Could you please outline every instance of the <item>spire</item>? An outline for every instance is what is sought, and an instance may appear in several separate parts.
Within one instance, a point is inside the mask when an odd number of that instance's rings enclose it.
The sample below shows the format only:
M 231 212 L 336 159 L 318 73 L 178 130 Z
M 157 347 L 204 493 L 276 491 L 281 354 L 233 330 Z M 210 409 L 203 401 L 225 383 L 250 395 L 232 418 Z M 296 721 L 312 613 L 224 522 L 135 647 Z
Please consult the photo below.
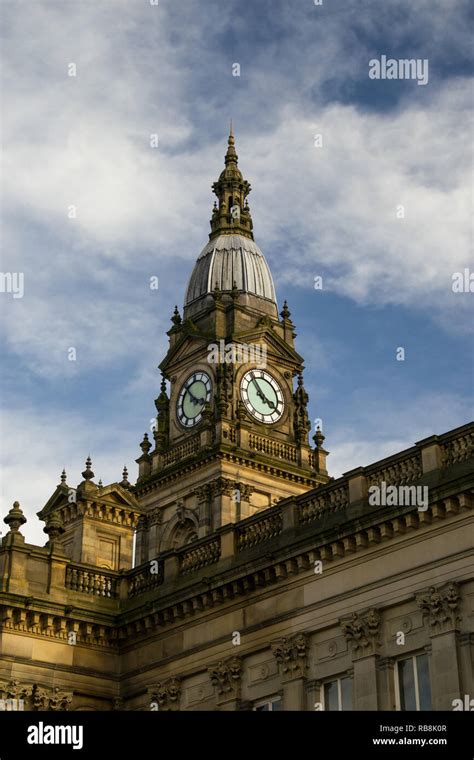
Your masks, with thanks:
M 66 472 L 64 467 L 61 474 L 61 476 L 60 481 L 61 479 L 61 484 L 66 484 L 66 479 L 67 477 Z
M 235 141 L 232 128 L 232 119 L 230 125 L 230 131 L 228 139 L 228 146 L 225 158 L 225 163 L 227 167 L 229 163 L 234 163 L 237 167 L 238 157 L 235 148 Z
M 221 173 L 218 181 L 213 184 L 212 189 L 218 199 L 218 205 L 214 204 L 212 215 L 210 239 L 222 234 L 239 234 L 253 239 L 253 226 L 247 199 L 251 186 L 244 178 L 238 166 L 238 157 L 235 147 L 235 140 L 231 120 L 227 151 L 225 155 L 225 168 Z

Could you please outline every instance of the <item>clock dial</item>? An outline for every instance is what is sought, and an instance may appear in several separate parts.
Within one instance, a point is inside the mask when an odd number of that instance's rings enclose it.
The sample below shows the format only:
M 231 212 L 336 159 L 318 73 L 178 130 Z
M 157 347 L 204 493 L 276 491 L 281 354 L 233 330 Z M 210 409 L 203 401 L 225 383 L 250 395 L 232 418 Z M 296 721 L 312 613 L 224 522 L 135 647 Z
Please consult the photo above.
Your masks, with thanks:
M 192 427 L 200 422 L 205 404 L 209 402 L 211 397 L 211 381 L 210 376 L 203 372 L 195 372 L 186 380 L 181 389 L 178 397 L 177 406 L 177 415 L 180 423 L 185 427 Z
M 279 384 L 269 373 L 262 370 L 255 369 L 247 372 L 242 378 L 240 387 L 242 399 L 249 413 L 260 422 L 266 424 L 270 424 L 274 423 L 280 419 L 284 410 L 284 399 L 282 391 Z

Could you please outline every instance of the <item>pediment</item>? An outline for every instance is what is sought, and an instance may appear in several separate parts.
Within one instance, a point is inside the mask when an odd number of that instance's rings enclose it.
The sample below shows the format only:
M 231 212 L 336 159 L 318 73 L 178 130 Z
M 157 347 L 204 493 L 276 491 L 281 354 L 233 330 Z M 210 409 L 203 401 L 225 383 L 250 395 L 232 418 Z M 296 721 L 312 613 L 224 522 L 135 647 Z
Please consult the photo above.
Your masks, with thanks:
M 129 490 L 124 488 L 118 483 L 113 483 L 100 488 L 93 483 L 89 482 L 86 484 L 87 491 L 80 492 L 82 484 L 75 489 L 65 484 L 59 485 L 41 510 L 37 514 L 38 518 L 44 521 L 51 513 L 71 504 L 70 497 L 71 491 L 75 491 L 77 503 L 85 500 L 114 507 L 127 508 L 136 512 L 143 512 L 134 494 Z
M 250 344 L 255 343 L 260 343 L 263 339 L 267 346 L 267 350 L 269 354 L 273 354 L 290 362 L 302 365 L 304 361 L 303 357 L 299 354 L 290 346 L 270 327 L 264 325 L 235 334 L 233 337 L 234 342 L 238 342 Z

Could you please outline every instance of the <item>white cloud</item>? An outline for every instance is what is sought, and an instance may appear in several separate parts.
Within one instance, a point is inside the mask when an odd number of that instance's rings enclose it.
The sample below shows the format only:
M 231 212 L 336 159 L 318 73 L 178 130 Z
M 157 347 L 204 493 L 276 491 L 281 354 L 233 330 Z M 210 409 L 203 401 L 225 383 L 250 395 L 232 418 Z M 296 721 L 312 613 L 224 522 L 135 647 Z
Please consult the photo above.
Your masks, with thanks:
M 382 397 L 369 399 L 361 397 L 355 414 L 348 425 L 338 425 L 334 429 L 324 430 L 327 437 L 324 444 L 331 452 L 328 462 L 328 470 L 332 476 L 337 477 L 358 466 L 367 466 L 382 459 L 412 446 L 417 442 L 433 434 L 442 434 L 453 428 L 463 425 L 472 418 L 472 404 L 467 400 L 457 397 L 450 393 L 421 393 L 395 408 Z
M 96 484 L 100 478 L 105 484 L 122 480 L 122 467 L 127 464 L 130 481 L 136 481 L 137 467 L 134 461 L 140 453 L 138 442 L 123 425 L 118 414 L 113 431 L 100 419 L 92 419 L 87 412 L 59 410 L 54 416 L 51 410 L 44 411 L 24 406 L 14 406 L 2 414 L 2 465 L 0 530 L 5 534 L 7 530 L 3 518 L 15 500 L 19 501 L 28 522 L 21 530 L 28 542 L 43 544 L 48 540 L 42 530 L 44 526 L 38 519 L 36 515 L 55 490 L 55 485 L 59 483 L 62 468 L 66 467 L 68 484 L 75 488 L 81 480 L 86 457 L 91 454 Z

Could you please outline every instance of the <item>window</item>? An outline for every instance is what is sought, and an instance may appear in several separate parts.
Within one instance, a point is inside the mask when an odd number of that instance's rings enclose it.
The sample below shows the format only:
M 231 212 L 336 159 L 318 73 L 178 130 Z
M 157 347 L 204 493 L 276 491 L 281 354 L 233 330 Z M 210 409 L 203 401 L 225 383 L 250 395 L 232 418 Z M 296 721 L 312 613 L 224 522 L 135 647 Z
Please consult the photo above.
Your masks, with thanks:
M 402 711 L 409 710 L 414 710 L 418 711 L 431 710 L 431 695 L 429 674 L 428 659 L 427 654 L 424 654 L 397 661 L 396 680 L 397 709 Z
M 259 702 L 254 705 L 254 711 L 278 711 L 282 709 L 282 701 L 280 695 L 275 697 L 271 697 L 264 701 Z
M 337 711 L 345 710 L 346 711 L 352 710 L 352 678 L 348 677 L 342 677 L 324 684 L 323 693 L 323 706 L 324 710 Z

